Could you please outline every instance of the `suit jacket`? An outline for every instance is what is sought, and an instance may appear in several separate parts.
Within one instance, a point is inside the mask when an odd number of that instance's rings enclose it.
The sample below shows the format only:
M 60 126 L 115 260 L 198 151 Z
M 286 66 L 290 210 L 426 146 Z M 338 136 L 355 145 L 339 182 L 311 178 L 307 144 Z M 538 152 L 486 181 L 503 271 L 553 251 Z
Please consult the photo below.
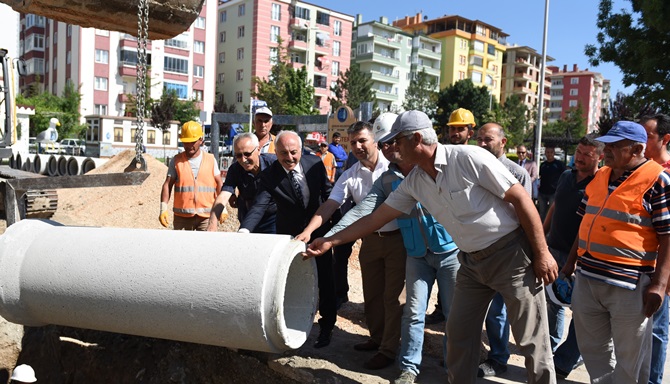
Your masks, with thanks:
M 322 203 L 327 200 L 332 189 L 332 185 L 328 179 L 324 165 L 319 157 L 310 155 L 303 155 L 300 161 L 308 186 L 310 198 L 307 207 L 303 207 L 294 192 L 288 175 L 278 160 L 261 172 L 260 190 L 256 197 L 254 203 L 241 224 L 240 228 L 245 228 L 252 232 L 261 220 L 265 212 L 274 202 L 277 208 L 276 221 L 277 234 L 287 234 L 293 236 L 300 234 L 307 225 L 314 214 Z M 314 232 L 312 237 L 314 238 L 324 235 L 330 228 L 332 223 L 328 222 Z

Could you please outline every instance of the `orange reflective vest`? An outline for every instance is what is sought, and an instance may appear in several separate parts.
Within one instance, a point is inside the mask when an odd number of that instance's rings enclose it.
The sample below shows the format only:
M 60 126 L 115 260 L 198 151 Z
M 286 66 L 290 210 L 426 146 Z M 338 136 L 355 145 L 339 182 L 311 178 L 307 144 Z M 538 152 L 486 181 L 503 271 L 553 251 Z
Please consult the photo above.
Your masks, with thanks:
M 173 210 L 175 215 L 185 217 L 192 217 L 196 215 L 204 218 L 208 218 L 217 194 L 217 185 L 214 176 L 214 171 L 215 159 L 213 155 L 203 151 L 202 161 L 199 169 L 197 179 L 194 176 L 190 165 L 185 153 L 181 153 L 175 156 L 175 167 L 178 177 L 174 187 L 174 205 Z
M 587 252 L 595 259 L 637 268 L 644 267 L 655 267 L 659 242 L 652 221 L 652 216 L 643 206 L 643 195 L 654 185 L 663 169 L 660 165 L 653 161 L 648 161 L 637 169 L 608 196 L 608 186 L 612 168 L 606 166 L 600 169 L 586 188 L 587 204 L 579 231 L 579 242 L 578 255 L 582 256 Z
M 260 148 L 261 152 L 262 153 L 266 153 L 275 154 L 275 138 L 277 138 L 273 135 L 271 134 L 269 135 L 270 137 L 268 143 L 267 143 L 262 147 Z M 263 147 L 266 145 L 268 145 L 267 152 L 263 152 Z
M 323 162 L 326 169 L 326 173 L 328 178 L 331 182 L 331 183 L 335 182 L 336 165 L 336 161 L 334 156 L 331 152 L 327 152 L 324 154 L 320 153 L 320 156 Z

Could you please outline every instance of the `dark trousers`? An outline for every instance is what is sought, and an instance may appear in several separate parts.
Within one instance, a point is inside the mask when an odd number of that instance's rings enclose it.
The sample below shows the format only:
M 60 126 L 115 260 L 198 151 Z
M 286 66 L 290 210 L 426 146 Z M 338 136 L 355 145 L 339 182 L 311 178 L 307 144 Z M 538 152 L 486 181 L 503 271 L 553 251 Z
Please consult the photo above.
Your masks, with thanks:
M 317 266 L 319 293 L 319 312 L 321 317 L 318 321 L 322 331 L 332 330 L 335 324 L 337 315 L 336 305 L 335 284 L 333 270 L 333 255 L 330 250 L 321 256 L 315 258 Z
M 349 289 L 348 278 L 348 263 L 350 255 L 351 255 L 353 246 L 355 242 L 349 242 L 337 246 L 333 248 L 333 266 L 335 286 L 336 296 L 337 300 L 344 302 L 348 301 L 348 293 Z

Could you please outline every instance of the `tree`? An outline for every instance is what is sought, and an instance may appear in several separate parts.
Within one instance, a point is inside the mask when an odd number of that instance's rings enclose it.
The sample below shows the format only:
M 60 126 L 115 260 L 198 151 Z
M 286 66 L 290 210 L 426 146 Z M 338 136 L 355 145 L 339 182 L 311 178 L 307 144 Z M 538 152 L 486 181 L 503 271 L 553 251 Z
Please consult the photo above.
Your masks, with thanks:
M 496 103 L 487 120 L 496 122 L 502 126 L 505 130 L 508 141 L 507 146 L 511 148 L 519 145 L 524 144 L 525 140 L 532 136 L 533 131 L 528 129 L 530 121 L 531 113 L 529 109 L 518 96 L 513 95 L 508 97 L 504 104 L 500 105 Z
M 277 52 L 276 59 L 270 58 L 273 63 L 268 79 L 257 77 L 252 78 L 252 88 L 251 95 L 257 99 L 265 101 L 270 109 L 276 114 L 297 115 L 306 115 L 318 113 L 314 108 L 314 87 L 309 83 L 307 70 L 303 67 L 298 70 L 294 69 L 284 46 L 283 41 L 280 37 L 277 44 Z
M 333 110 L 335 110 L 345 104 L 354 109 L 358 108 L 362 102 L 372 102 L 376 105 L 376 95 L 373 87 L 372 74 L 361 72 L 359 64 L 352 64 L 344 73 L 340 72 L 338 79 L 335 85 L 331 87 L 331 91 L 336 95 L 328 99 Z
M 437 110 L 434 118 L 441 127 L 445 127 L 451 114 L 455 109 L 462 108 L 470 110 L 473 114 L 476 122 L 478 126 L 485 122 L 489 111 L 490 102 L 493 105 L 489 91 L 486 86 L 476 87 L 470 79 L 464 79 L 446 87 L 439 93 L 437 103 Z
M 434 116 L 437 108 L 437 93 L 435 90 L 438 86 L 437 81 L 426 74 L 425 69 L 422 69 L 411 82 L 405 93 L 405 100 L 402 106 L 404 110 L 420 110 L 430 116 Z
M 599 29 L 596 39 L 598 43 L 586 45 L 585 52 L 591 64 L 596 66 L 603 62 L 609 62 L 619 67 L 623 75 L 623 83 L 627 86 L 636 85 L 637 87 L 632 96 L 643 99 L 654 107 L 666 110 L 670 107 L 670 62 L 662 52 L 670 51 L 670 24 L 666 23 L 670 16 L 670 6 L 666 0 L 629 0 L 632 5 L 632 12 L 622 10 L 618 13 L 613 12 L 613 0 L 600 0 L 599 11 L 596 24 Z
M 616 122 L 623 120 L 636 121 L 642 116 L 656 113 L 655 109 L 647 104 L 640 104 L 638 99 L 632 96 L 627 95 L 621 92 L 618 92 L 615 98 L 611 103 L 609 110 L 606 110 L 602 113 L 598 122 L 598 133 L 602 135 L 606 134 Z
M 35 136 L 39 133 L 48 128 L 50 119 L 54 117 L 58 118 L 61 125 L 57 129 L 60 138 L 73 137 L 81 137 L 87 126 L 79 122 L 81 116 L 79 112 L 81 99 L 80 87 L 76 87 L 73 83 L 67 82 L 60 97 L 48 92 L 40 92 L 29 97 L 25 97 L 21 95 L 17 96 L 16 100 L 17 104 L 26 105 L 30 105 L 35 107 L 35 115 L 31 117 L 29 131 L 31 136 Z M 34 87 L 31 92 L 36 91 Z
M 584 111 L 580 102 L 577 107 L 570 108 L 564 115 L 562 119 L 548 124 L 543 128 L 543 142 L 550 143 L 562 147 L 567 151 L 578 142 L 578 140 L 586 134 L 586 120 L 583 115 Z

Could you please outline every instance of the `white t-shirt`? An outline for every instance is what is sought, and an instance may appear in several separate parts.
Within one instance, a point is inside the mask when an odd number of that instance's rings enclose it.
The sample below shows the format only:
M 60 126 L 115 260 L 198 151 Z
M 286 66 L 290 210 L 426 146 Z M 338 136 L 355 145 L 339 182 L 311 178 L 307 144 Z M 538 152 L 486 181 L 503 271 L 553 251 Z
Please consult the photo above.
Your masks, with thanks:
M 434 165 L 438 173 L 435 181 L 419 167 L 415 167 L 398 187 L 384 202 L 396 210 L 409 214 L 418 200 L 447 230 L 458 247 L 465 252 L 472 252 L 484 249 L 505 235 L 519 227 L 519 221 L 512 205 L 502 199 L 509 188 L 518 182 L 505 166 L 487 151 L 479 147 L 463 145 L 438 145 Z

